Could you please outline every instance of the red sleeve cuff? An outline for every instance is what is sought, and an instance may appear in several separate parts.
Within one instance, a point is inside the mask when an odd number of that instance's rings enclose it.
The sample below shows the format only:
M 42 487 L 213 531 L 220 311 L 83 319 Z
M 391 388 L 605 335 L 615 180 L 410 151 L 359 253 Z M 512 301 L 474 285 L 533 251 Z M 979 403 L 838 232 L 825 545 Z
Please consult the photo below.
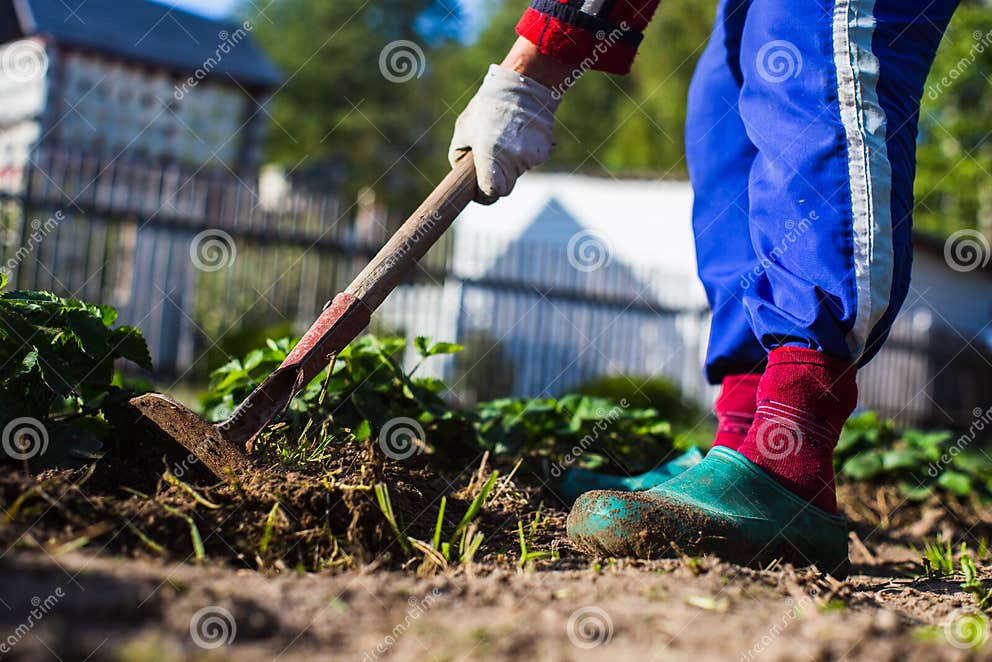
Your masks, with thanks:
M 623 75 L 629 72 L 642 36 L 640 32 L 609 24 L 577 26 L 569 23 L 565 17 L 558 17 L 530 7 L 524 13 L 516 27 L 517 34 L 535 44 L 541 53 L 584 70 L 592 69 L 609 73 Z

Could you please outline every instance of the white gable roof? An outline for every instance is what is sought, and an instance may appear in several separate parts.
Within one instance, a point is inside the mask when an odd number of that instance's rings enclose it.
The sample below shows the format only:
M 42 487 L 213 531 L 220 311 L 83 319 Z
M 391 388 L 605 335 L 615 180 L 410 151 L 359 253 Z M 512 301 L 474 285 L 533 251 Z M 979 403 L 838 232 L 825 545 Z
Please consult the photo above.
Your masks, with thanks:
M 458 219 L 454 231 L 485 235 L 498 239 L 512 239 L 522 234 L 550 200 L 554 199 L 584 228 L 594 231 L 609 239 L 617 258 L 631 265 L 666 267 L 674 271 L 695 271 L 695 254 L 691 226 L 692 191 L 688 182 L 649 180 L 620 180 L 579 175 L 528 173 L 520 179 L 511 195 L 489 206 L 471 205 Z M 529 231 L 532 238 L 553 243 L 568 242 L 570 236 L 561 236 L 560 231 L 567 229 L 548 223 Z
M 472 278 L 495 274 L 508 277 L 507 269 L 524 268 L 531 270 L 557 270 L 554 259 L 525 260 L 507 259 L 514 253 L 513 244 L 542 245 L 556 248 L 563 257 L 578 234 L 588 233 L 608 251 L 611 267 L 623 267 L 640 280 L 659 300 L 700 305 L 706 300 L 696 277 L 696 261 L 691 225 L 692 190 L 687 182 L 651 180 L 620 180 L 579 175 L 528 173 L 520 179 L 511 195 L 489 206 L 470 205 L 455 223 L 454 269 L 460 276 Z M 623 288 L 624 279 L 606 269 L 598 276 Z

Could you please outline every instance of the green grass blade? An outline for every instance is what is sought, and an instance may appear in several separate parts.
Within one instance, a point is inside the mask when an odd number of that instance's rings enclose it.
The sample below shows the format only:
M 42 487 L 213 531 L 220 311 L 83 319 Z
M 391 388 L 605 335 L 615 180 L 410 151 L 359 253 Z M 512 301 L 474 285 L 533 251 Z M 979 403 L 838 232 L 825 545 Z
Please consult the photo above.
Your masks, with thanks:
M 520 558 L 519 567 L 523 568 L 526 562 L 528 554 L 527 549 L 527 542 L 525 537 L 523 524 L 522 520 L 518 520 L 518 533 L 520 549 Z
M 173 507 L 163 503 L 158 503 L 161 507 L 171 514 L 185 520 L 190 530 L 190 535 L 196 561 L 203 562 L 206 558 L 205 550 L 200 533 L 196 524 L 192 517 Z
M 259 555 L 263 557 L 267 553 L 279 508 L 279 503 L 277 500 L 273 505 L 267 516 L 262 538 L 259 545 Z
M 390 525 L 401 547 L 406 555 L 409 556 L 413 553 L 413 547 L 408 538 L 399 528 L 392 506 L 387 487 L 384 484 L 380 483 L 375 486 L 376 498 L 380 509 Z
M 432 545 L 435 550 L 440 550 L 440 542 L 442 531 L 443 520 L 446 507 L 446 496 L 442 496 L 438 513 L 434 532 L 432 541 Z
M 470 505 L 455 531 L 455 535 L 462 532 L 475 518 L 479 513 L 484 505 L 499 475 L 499 471 L 494 471 Z
M 125 519 L 124 523 L 127 528 L 138 537 L 139 540 L 154 551 L 165 556 L 166 550 L 162 545 L 153 540 L 136 526 L 129 521 Z
M 461 558 L 461 563 L 471 563 L 475 554 L 483 542 L 484 536 L 482 533 L 475 533 L 465 550 L 463 552 Z

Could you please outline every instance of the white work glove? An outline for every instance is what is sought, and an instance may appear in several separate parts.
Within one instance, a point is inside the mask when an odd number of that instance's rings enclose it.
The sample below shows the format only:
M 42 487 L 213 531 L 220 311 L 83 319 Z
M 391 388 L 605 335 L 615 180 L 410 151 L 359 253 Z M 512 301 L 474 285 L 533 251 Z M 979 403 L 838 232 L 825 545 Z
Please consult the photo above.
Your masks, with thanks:
M 476 200 L 486 205 L 510 193 L 520 175 L 548 160 L 553 142 L 554 115 L 560 100 L 551 89 L 521 74 L 500 66 L 491 65 L 480 89 L 457 120 L 449 151 L 449 161 L 453 166 L 464 151 L 471 148 L 475 164 L 480 195 Z

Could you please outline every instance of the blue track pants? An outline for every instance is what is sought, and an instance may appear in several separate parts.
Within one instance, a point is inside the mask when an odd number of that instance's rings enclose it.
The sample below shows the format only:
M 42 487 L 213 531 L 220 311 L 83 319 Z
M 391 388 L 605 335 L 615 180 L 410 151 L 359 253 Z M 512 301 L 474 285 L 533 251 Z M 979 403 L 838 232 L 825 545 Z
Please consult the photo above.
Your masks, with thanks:
M 770 350 L 783 345 L 810 347 L 863 365 L 878 351 L 907 293 L 912 259 L 911 222 L 918 114 L 925 80 L 957 0 L 721 0 L 712 36 L 700 60 L 690 90 L 686 136 L 689 170 L 695 194 L 693 216 L 699 271 L 714 315 L 705 370 L 711 382 L 759 367 Z

